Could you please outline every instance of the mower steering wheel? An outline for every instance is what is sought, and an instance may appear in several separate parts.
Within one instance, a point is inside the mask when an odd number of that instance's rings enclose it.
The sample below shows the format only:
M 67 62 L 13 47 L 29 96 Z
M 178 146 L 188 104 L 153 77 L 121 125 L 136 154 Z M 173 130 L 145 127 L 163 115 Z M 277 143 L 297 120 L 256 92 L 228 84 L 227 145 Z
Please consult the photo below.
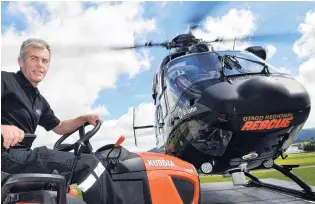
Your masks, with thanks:
M 85 134 L 85 126 L 91 125 L 88 123 L 86 123 L 82 126 L 72 132 L 68 133 L 64 135 L 59 139 L 58 139 L 53 148 L 54 150 L 63 151 L 70 151 L 75 149 L 75 147 L 76 143 L 81 142 L 89 146 L 90 146 L 89 140 L 100 128 L 102 124 L 102 121 L 98 120 L 97 119 L 95 127 L 90 131 Z M 62 144 L 67 138 L 75 132 L 77 132 L 75 131 L 79 130 L 79 133 L 80 139 L 76 142 L 72 144 Z

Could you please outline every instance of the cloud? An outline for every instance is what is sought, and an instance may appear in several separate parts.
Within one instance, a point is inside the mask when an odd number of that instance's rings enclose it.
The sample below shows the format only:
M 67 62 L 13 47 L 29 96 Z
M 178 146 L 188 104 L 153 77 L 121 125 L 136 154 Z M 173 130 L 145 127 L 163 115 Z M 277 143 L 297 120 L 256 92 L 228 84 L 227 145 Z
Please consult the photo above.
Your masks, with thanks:
M 306 61 L 300 65 L 299 70 L 299 76 L 300 80 L 307 84 L 315 83 L 315 58 L 311 58 L 307 61 Z
M 315 56 L 315 9 L 314 11 L 310 11 L 306 13 L 305 20 L 305 22 L 300 24 L 299 27 L 299 31 L 302 35 L 302 37 L 294 43 L 293 50 L 298 56 L 299 57 L 306 57 Z
M 146 53 L 138 53 L 130 51 L 116 53 L 104 51 L 98 53 L 94 53 L 96 45 L 100 48 L 102 45 L 106 46 L 117 43 L 125 43 L 130 45 L 134 43 L 134 33 L 144 34 L 154 29 L 155 25 L 154 21 L 141 19 L 142 9 L 139 4 L 127 2 L 117 5 L 110 6 L 107 4 L 102 4 L 95 8 L 90 8 L 84 11 L 81 3 L 75 2 L 46 2 L 43 4 L 50 15 L 45 20 L 41 18 L 39 12 L 30 4 L 23 2 L 11 2 L 9 8 L 24 16 L 29 26 L 27 30 L 19 33 L 12 28 L 2 35 L 2 66 L 7 71 L 17 71 L 18 67 L 16 61 L 21 42 L 29 37 L 36 37 L 45 39 L 51 44 L 52 50 L 52 57 L 50 69 L 45 80 L 40 85 L 40 89 L 43 94 L 48 100 L 58 116 L 63 119 L 75 116 L 92 110 L 90 108 L 93 103 L 98 97 L 98 92 L 102 89 L 115 87 L 116 81 L 120 74 L 126 73 L 132 76 L 150 67 L 150 62 Z M 83 48 L 90 54 L 85 54 L 79 48 Z M 74 56 L 73 53 L 81 54 L 80 57 Z M 29 22 L 38 22 L 34 24 Z
M 267 45 L 266 49 L 267 55 L 267 59 L 271 59 L 275 54 L 277 52 L 277 48 L 273 45 Z
M 101 116 L 111 116 L 111 115 L 107 109 L 103 106 L 100 105 L 96 107 L 91 110 L 91 112 L 95 114 L 99 114 Z
M 252 11 L 244 9 L 239 10 L 235 9 L 231 9 L 227 14 L 221 17 L 210 17 L 212 16 L 207 17 L 205 22 L 202 28 L 194 30 L 194 35 L 199 38 L 209 41 L 216 39 L 217 37 L 221 37 L 229 39 L 232 39 L 236 37 L 241 38 L 252 34 L 257 28 L 256 24 L 256 20 Z M 226 42 L 224 43 L 213 43 L 214 48 L 218 50 L 227 49 L 233 49 L 234 42 Z M 237 41 L 235 44 L 235 49 L 244 49 L 250 45 L 246 42 Z
M 81 2 L 43 2 L 39 3 L 21 2 L 9 2 L 10 15 L 24 16 L 27 29 L 18 32 L 14 27 L 9 27 L 2 35 L 1 53 L 3 70 L 16 72 L 19 68 L 17 62 L 20 47 L 23 41 L 30 37 L 42 38 L 50 43 L 52 48 L 52 56 L 50 69 L 45 79 L 40 85 L 40 91 L 49 102 L 55 113 L 61 120 L 68 119 L 89 113 L 98 113 L 104 116 L 111 115 L 104 105 L 92 109 L 93 102 L 99 97 L 99 91 L 105 88 L 115 88 L 117 80 L 120 74 L 127 74 L 131 77 L 150 68 L 150 60 L 147 52 L 124 51 L 120 52 L 110 52 L 102 47 L 120 44 L 133 45 L 135 39 L 145 39 L 148 32 L 154 31 L 156 26 L 154 18 L 147 20 L 143 18 L 143 9 L 140 3 L 130 2 L 123 2 L 119 4 L 111 4 L 107 2 L 102 2 L 86 10 Z M 120 134 L 130 122 L 124 122 L 129 116 L 129 112 L 116 121 L 106 121 L 103 126 L 106 131 L 102 132 L 104 139 L 112 140 Z M 39 126 L 36 134 L 47 135 L 38 141 L 43 144 L 51 144 L 59 137 L 51 133 L 47 133 Z
M 291 73 L 290 69 L 289 69 L 286 67 L 278 67 L 280 68 L 276 69 L 282 73 L 288 74 L 291 75 Z
M 310 11 L 306 13 L 304 22 L 300 24 L 299 29 L 303 36 L 295 42 L 293 47 L 293 51 L 295 52 L 298 57 L 308 57 L 300 66 L 298 72 L 297 78 L 305 87 L 309 93 L 311 99 L 311 103 L 314 108 L 315 101 L 315 11 Z M 307 128 L 315 127 L 315 111 L 312 107 L 310 114 L 305 126 Z
M 312 106 L 310 114 L 308 119 L 305 125 L 305 128 L 311 128 L 315 127 L 315 112 L 314 108 L 315 100 L 315 58 L 312 58 L 310 59 L 300 65 L 298 75 L 296 78 L 304 85 L 310 96 Z

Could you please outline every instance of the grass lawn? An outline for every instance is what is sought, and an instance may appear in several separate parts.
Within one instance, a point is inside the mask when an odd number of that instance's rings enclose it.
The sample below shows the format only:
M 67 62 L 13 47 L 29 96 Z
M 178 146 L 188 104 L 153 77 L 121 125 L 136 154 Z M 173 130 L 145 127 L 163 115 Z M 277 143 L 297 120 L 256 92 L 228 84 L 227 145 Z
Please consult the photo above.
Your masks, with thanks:
M 308 166 L 315 165 L 315 153 L 301 153 L 297 154 L 289 154 L 287 158 L 284 160 L 283 161 L 281 157 L 276 159 L 275 161 L 276 163 L 281 165 L 284 164 L 299 164 L 301 166 Z
M 299 177 L 308 184 L 311 185 L 315 185 L 315 167 L 304 167 L 306 168 L 296 169 L 292 170 L 293 173 Z M 251 173 L 261 179 L 266 178 L 275 178 L 283 180 L 292 181 L 291 179 L 285 176 L 279 172 L 275 170 L 271 170 L 273 171 L 268 171 L 262 172 L 264 171 L 256 172 Z M 232 179 L 231 177 L 227 178 L 223 178 L 223 176 L 219 175 L 217 176 L 200 176 L 200 179 L 201 183 L 213 182 L 232 181 Z
M 315 185 L 315 153 L 302 153 L 300 154 L 291 154 L 284 160 L 280 159 L 279 157 L 276 161 L 277 164 L 299 164 L 304 167 L 298 169 L 294 169 L 291 171 L 295 174 L 308 184 L 311 185 Z M 252 171 L 252 174 L 262 179 L 265 178 L 275 178 L 289 181 L 293 181 L 276 170 L 270 169 L 272 170 L 268 170 Z M 215 176 L 200 176 L 200 179 L 201 183 L 212 182 L 232 181 L 232 177 L 226 178 L 225 179 L 222 175 L 219 175 Z

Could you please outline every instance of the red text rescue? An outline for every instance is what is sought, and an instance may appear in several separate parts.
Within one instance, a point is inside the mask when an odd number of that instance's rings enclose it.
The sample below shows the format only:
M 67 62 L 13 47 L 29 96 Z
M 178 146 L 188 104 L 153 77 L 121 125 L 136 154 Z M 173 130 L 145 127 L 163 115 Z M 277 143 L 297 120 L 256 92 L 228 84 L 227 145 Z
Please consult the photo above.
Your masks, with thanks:
M 266 120 L 247 121 L 245 123 L 241 129 L 242 131 L 255 130 L 268 130 L 278 128 L 284 128 L 289 127 L 290 123 L 293 119 L 293 117 L 289 117 L 289 118 L 278 119 Z

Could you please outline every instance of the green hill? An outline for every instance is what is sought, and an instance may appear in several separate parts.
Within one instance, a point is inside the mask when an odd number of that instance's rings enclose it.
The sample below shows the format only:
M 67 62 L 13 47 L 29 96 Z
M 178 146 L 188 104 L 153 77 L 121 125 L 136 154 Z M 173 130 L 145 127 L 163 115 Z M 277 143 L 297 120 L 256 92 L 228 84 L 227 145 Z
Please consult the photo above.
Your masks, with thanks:
M 304 129 L 301 130 L 295 142 L 298 142 L 309 141 L 313 139 L 315 139 L 315 126 L 314 128 Z

